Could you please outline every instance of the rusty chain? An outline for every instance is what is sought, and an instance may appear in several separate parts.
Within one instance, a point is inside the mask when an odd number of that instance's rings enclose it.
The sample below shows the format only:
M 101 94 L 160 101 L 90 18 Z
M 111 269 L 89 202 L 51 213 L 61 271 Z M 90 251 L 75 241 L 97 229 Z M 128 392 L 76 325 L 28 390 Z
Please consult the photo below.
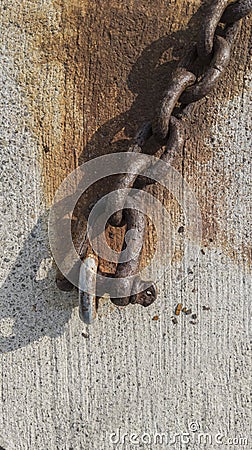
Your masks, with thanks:
M 129 152 L 140 153 L 144 151 L 144 146 L 150 138 L 154 138 L 157 143 L 164 151 L 159 158 L 169 163 L 172 157 L 184 145 L 184 118 L 189 116 L 195 103 L 210 93 L 216 85 L 230 61 L 231 49 L 239 30 L 240 20 L 252 11 L 252 0 L 238 0 L 231 3 L 227 0 L 213 0 L 208 6 L 201 29 L 196 42 L 192 44 L 191 49 L 179 63 L 170 80 L 161 102 L 152 121 L 144 124 L 130 146 Z M 110 217 L 109 224 L 116 227 L 120 227 L 126 223 L 127 230 L 136 229 L 140 248 L 144 240 L 146 220 L 145 215 L 137 210 L 129 209 L 116 209 L 117 212 Z M 138 288 L 138 294 L 123 298 L 111 299 L 116 305 L 124 306 L 130 303 L 138 303 L 146 307 L 155 301 L 157 292 L 154 282 L 145 289 L 145 283 L 136 275 L 134 281 Z M 114 189 L 135 188 L 145 189 L 148 184 L 155 183 L 151 180 L 131 172 L 131 167 L 127 167 L 127 173 L 121 175 Z M 127 277 L 137 273 L 140 258 L 126 262 L 118 264 L 114 276 L 125 280 L 125 286 L 128 282 Z M 120 191 L 118 195 L 118 206 L 125 203 L 125 194 Z M 58 284 L 64 290 L 64 279 Z M 139 167 L 139 173 L 144 167 Z

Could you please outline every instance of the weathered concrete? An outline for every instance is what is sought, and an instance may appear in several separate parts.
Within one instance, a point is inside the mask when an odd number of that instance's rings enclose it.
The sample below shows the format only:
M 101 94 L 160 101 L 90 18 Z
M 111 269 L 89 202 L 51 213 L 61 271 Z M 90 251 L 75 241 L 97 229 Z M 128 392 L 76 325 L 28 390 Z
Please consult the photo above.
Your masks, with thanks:
M 169 270 L 159 283 L 160 295 L 158 301 L 148 309 L 134 306 L 121 310 L 104 301 L 95 324 L 87 331 L 78 317 L 76 292 L 67 294 L 57 291 L 54 282 L 55 272 L 48 247 L 47 228 L 48 210 L 57 186 L 80 161 L 125 147 L 125 140 L 152 111 L 154 101 L 161 95 L 176 56 L 180 57 L 191 34 L 185 25 L 202 2 L 181 0 L 148 2 L 118 1 L 1 1 L 2 56 L 1 75 L 1 154 L 3 205 L 0 327 L 1 367 L 0 445 L 6 449 L 59 449 L 168 448 L 165 444 L 153 445 L 155 432 L 174 434 L 190 433 L 191 445 L 178 443 L 170 448 L 185 449 L 211 448 L 209 444 L 198 444 L 198 431 L 211 433 L 214 448 L 227 448 L 214 442 L 216 433 L 223 434 L 225 443 L 230 438 L 249 438 L 250 420 L 249 400 L 250 366 L 249 341 L 251 277 L 250 272 L 250 149 L 249 44 L 249 20 L 244 20 L 229 69 L 216 90 L 196 108 L 183 155 L 178 155 L 174 164 L 195 191 L 203 216 L 203 234 L 202 251 L 192 272 L 182 285 L 172 285 Z M 177 327 L 171 323 L 172 311 L 179 300 L 198 314 L 197 325 L 192 325 L 188 317 L 180 317 Z M 126 445 L 111 444 L 110 433 L 136 433 L 140 439 L 137 445 L 130 444 L 129 435 L 125 439 Z M 164 203 L 170 208 L 175 230 L 181 225 L 181 216 L 172 199 L 167 197 Z M 181 258 L 183 235 L 178 233 L 176 259 Z M 152 439 L 152 445 L 141 443 L 143 433 L 149 433 L 145 440 Z M 197 20 L 190 20 L 189 28 L 197 28 L 200 11 Z M 249 448 L 241 442 L 228 448 Z M 211 306 L 211 311 L 202 311 L 202 305 Z M 162 198 L 162 191 L 156 190 L 157 197 Z

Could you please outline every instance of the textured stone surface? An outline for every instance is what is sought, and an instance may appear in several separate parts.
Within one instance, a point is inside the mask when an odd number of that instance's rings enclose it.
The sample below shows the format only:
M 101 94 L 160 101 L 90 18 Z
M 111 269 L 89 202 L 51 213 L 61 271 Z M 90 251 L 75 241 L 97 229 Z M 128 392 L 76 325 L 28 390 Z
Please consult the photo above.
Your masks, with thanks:
M 98 320 L 88 331 L 78 319 L 76 291 L 69 294 L 59 292 L 54 285 L 55 271 L 48 246 L 47 227 L 48 210 L 55 191 L 61 181 L 78 163 L 103 153 L 126 149 L 127 139 L 143 120 L 152 116 L 153 106 L 163 90 L 175 59 L 183 54 L 185 45 L 200 25 L 200 1 L 100 1 L 2 1 L 0 6 L 2 35 L 1 92 L 1 152 L 3 216 L 1 231 L 2 244 L 0 330 L 1 364 L 0 446 L 6 449 L 55 449 L 168 448 L 165 444 L 154 445 L 153 440 L 156 432 L 170 433 L 170 437 L 190 431 L 191 445 L 178 443 L 171 448 L 212 448 L 197 442 L 198 432 L 192 432 L 194 422 L 198 431 L 211 433 L 214 448 L 227 448 L 214 442 L 216 433 L 221 433 L 225 438 L 249 438 L 250 420 L 249 399 L 250 367 L 249 330 L 251 281 L 250 268 L 250 137 L 249 57 L 250 19 L 243 22 L 229 69 L 214 92 L 197 106 L 190 124 L 185 149 L 173 163 L 194 190 L 201 207 L 203 222 L 202 252 L 192 272 L 181 285 L 172 285 L 169 270 L 159 282 L 160 295 L 157 302 L 149 308 L 133 307 L 118 310 L 105 300 L 100 308 Z M 198 314 L 197 325 L 191 325 L 189 317 L 180 316 L 176 327 L 171 321 L 173 310 L 179 301 Z M 129 434 L 124 445 L 110 443 L 110 434 L 120 429 L 120 433 L 136 433 L 140 439 L 137 445 L 130 444 Z M 171 209 L 175 231 L 181 224 L 181 217 L 168 196 L 164 203 Z M 184 237 L 177 232 L 179 260 Z M 241 442 L 228 448 L 249 448 Z M 164 194 L 157 188 L 156 195 L 162 199 Z M 212 307 L 210 311 L 203 311 L 203 305 Z

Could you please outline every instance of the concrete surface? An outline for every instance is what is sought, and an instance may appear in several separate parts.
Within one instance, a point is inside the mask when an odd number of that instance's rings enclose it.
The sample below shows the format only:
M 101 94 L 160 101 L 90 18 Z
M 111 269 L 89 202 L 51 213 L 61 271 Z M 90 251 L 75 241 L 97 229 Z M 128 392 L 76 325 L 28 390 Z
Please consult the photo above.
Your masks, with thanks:
M 55 271 L 48 246 L 47 223 L 49 203 L 46 187 L 45 164 L 41 155 L 46 145 L 52 146 L 56 153 L 61 136 L 60 106 L 64 100 L 62 68 L 64 62 L 55 63 L 49 56 L 46 63 L 36 45 L 44 30 L 53 34 L 62 33 L 57 14 L 70 7 L 67 2 L 13 1 L 0 3 L 2 36 L 1 75 L 1 161 L 2 209 L 1 240 L 2 244 L 0 329 L 1 363 L 0 444 L 5 450 L 20 449 L 59 450 L 126 449 L 197 449 L 251 448 L 251 411 L 249 404 L 251 383 L 250 318 L 251 279 L 249 250 L 250 240 L 250 188 L 251 174 L 249 166 L 251 141 L 250 120 L 251 105 L 248 88 L 250 71 L 244 60 L 247 47 L 239 53 L 249 22 L 244 23 L 233 60 L 242 67 L 238 89 L 224 103 L 213 95 L 211 103 L 203 103 L 202 109 L 214 118 L 207 133 L 200 138 L 207 158 L 194 158 L 192 149 L 200 136 L 189 142 L 184 176 L 191 185 L 200 201 L 203 216 L 209 218 L 209 227 L 205 229 L 201 252 L 192 272 L 181 285 L 171 285 L 169 270 L 159 283 L 160 295 L 157 302 L 147 309 L 132 306 L 125 309 L 113 308 L 107 300 L 100 307 L 98 320 L 88 329 L 79 321 L 76 292 L 68 294 L 59 292 L 54 285 Z M 170 322 L 174 307 L 180 301 L 198 314 L 197 325 L 191 325 L 189 317 L 180 317 L 177 326 Z M 86 109 L 84 115 L 91 136 L 105 120 L 98 117 L 95 125 Z M 155 433 L 164 433 L 172 439 L 177 432 L 177 444 L 154 443 Z M 231 69 L 221 89 L 228 91 L 228 81 L 237 80 L 237 72 Z M 68 166 L 63 160 L 63 169 L 54 185 L 71 169 L 71 160 Z M 186 2 L 180 2 L 184 19 L 194 11 L 187 9 Z M 198 441 L 200 432 L 209 434 L 207 443 Z M 43 135 L 39 129 L 50 125 L 50 133 Z M 102 97 L 97 109 L 105 110 Z M 120 9 L 119 2 L 111 2 L 112 7 Z M 223 446 L 219 443 L 217 435 L 223 436 Z M 66 22 L 66 36 L 72 22 Z M 203 311 L 203 305 L 211 307 L 211 311 Z M 196 10 L 200 3 L 195 1 L 192 7 Z M 78 131 L 85 134 L 85 124 Z M 173 21 L 171 11 L 167 22 Z M 179 16 L 176 25 L 180 29 Z

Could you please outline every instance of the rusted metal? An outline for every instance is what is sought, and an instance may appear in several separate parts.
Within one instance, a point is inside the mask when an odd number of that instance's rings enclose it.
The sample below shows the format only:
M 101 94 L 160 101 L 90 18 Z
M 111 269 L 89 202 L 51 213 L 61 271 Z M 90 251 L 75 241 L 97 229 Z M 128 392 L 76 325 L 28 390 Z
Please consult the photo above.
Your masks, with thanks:
M 127 173 L 123 174 L 118 177 L 118 180 L 114 189 L 116 192 L 116 197 L 114 200 L 114 207 L 116 211 L 109 219 L 109 224 L 115 227 L 121 226 L 125 224 L 125 222 L 123 219 L 123 206 L 125 199 L 126 194 L 121 190 L 132 187 L 137 176 L 133 171 L 132 173 L 130 165 L 127 169 Z M 134 144 L 129 148 L 129 152 L 139 153 L 141 152 L 141 148 L 138 144 Z M 138 170 L 141 170 L 142 166 L 139 166 Z
M 175 117 L 176 116 L 171 116 L 169 126 L 169 130 L 168 139 L 164 150 L 160 157 L 161 160 L 171 165 L 173 159 L 179 152 L 184 145 L 185 135 L 185 130 L 182 121 Z M 135 181 L 132 187 L 139 189 L 144 189 L 148 185 L 157 183 L 152 178 L 144 177 L 140 175 L 135 177 Z M 152 175 L 159 179 L 158 173 L 158 169 L 157 164 L 152 167 Z
M 162 145 L 166 144 L 168 136 L 170 118 L 175 106 L 181 95 L 187 87 L 193 84 L 196 80 L 196 76 L 184 68 L 178 68 L 173 74 L 167 90 L 164 95 L 163 99 L 159 108 L 156 116 L 153 121 L 152 128 L 155 139 L 158 143 Z
M 226 25 L 224 29 L 221 34 L 230 45 L 231 46 L 232 46 L 238 34 L 240 27 L 240 22 L 238 21 L 230 25 Z
M 203 60 L 207 60 L 211 55 L 213 49 L 214 41 L 214 37 L 218 23 L 219 23 L 224 11 L 228 4 L 230 0 L 214 0 L 210 2 L 206 12 L 205 13 L 204 22 L 198 37 L 197 48 L 198 53 L 199 57 Z
M 138 252 L 136 257 L 126 262 L 120 263 L 117 266 L 116 272 L 114 276 L 121 279 L 121 285 L 124 285 L 125 292 L 134 291 L 130 296 L 121 298 L 111 298 L 111 301 L 118 306 L 125 306 L 131 303 L 135 304 L 137 303 L 143 306 L 148 306 L 155 301 L 157 294 L 157 289 L 155 284 L 141 280 L 137 274 L 141 252 Z M 136 249 L 141 249 L 144 241 L 145 227 L 146 223 L 144 214 L 135 209 L 127 209 L 125 212 L 127 227 L 126 233 L 130 230 L 134 229 L 135 233 L 135 240 L 134 245 Z M 126 245 L 124 240 L 124 249 Z
M 200 81 L 189 87 L 181 94 L 180 100 L 182 103 L 187 104 L 195 102 L 199 100 L 210 93 L 220 78 L 222 74 L 226 68 L 230 60 L 230 46 L 228 42 L 223 38 L 219 36 L 215 36 L 214 49 L 214 54 L 212 59 L 206 72 Z
M 123 212 L 121 208 L 125 201 L 125 193 L 120 190 L 127 188 L 132 188 L 137 177 L 138 176 L 136 172 L 141 172 L 144 168 L 143 164 L 139 160 L 139 165 L 137 168 L 134 163 L 134 167 L 127 167 L 127 173 L 123 174 L 119 177 L 115 186 L 114 185 L 114 190 L 117 191 L 117 197 L 114 202 L 115 209 L 118 210 L 109 218 L 109 224 L 113 226 L 121 226 L 125 223 L 123 220 Z M 150 122 L 144 123 L 140 130 L 138 131 L 132 144 L 129 149 L 129 152 L 140 153 L 142 150 L 142 148 L 147 141 L 152 135 L 152 127 Z
M 167 163 L 171 163 L 173 159 L 183 146 L 184 145 L 185 137 L 185 130 L 182 121 L 174 116 L 170 117 L 169 129 L 169 133 L 167 142 L 165 150 L 161 156 L 159 158 Z
M 204 22 L 198 37 L 197 48 L 198 54 L 202 61 L 207 61 L 210 57 L 213 49 L 214 43 L 214 38 L 219 22 L 227 24 L 236 24 L 241 19 L 251 13 L 252 9 L 252 0 L 239 0 L 230 4 L 229 5 L 229 0 L 213 0 L 209 5 L 205 14 Z
M 162 149 L 158 157 L 165 162 L 171 163 L 174 156 L 184 146 L 184 119 L 190 117 L 196 102 L 208 94 L 215 87 L 228 64 L 230 59 L 230 50 L 239 30 L 239 21 L 252 11 L 252 0 L 238 0 L 230 4 L 229 0 L 212 0 L 207 7 L 199 35 L 196 43 L 192 43 L 191 48 L 178 64 L 176 69 L 170 78 L 167 88 L 154 116 L 150 122 L 144 124 L 131 144 L 128 151 L 138 153 L 143 152 L 145 145 L 150 138 L 154 138 L 158 146 L 155 151 Z M 125 188 L 145 189 L 148 184 L 154 183 L 153 179 L 137 175 L 147 168 L 143 163 L 139 162 L 139 167 L 125 167 L 125 173 L 120 176 L 113 188 L 118 194 L 114 204 L 116 212 L 110 218 L 108 222 L 112 225 L 118 227 L 126 223 L 127 231 L 135 229 L 136 243 L 141 250 L 144 239 L 146 222 L 144 214 L 136 209 L 124 209 L 126 197 Z M 110 299 L 117 305 L 122 306 L 136 303 L 147 306 L 154 302 L 157 297 L 157 290 L 154 283 L 141 280 L 137 273 L 140 260 L 140 251 L 137 256 L 126 262 L 118 263 L 114 277 L 121 279 L 125 286 L 125 291 L 132 293 L 126 297 Z M 92 276 L 88 278 L 85 266 L 90 256 L 86 257 L 87 247 L 84 242 L 80 253 L 86 262 L 81 267 L 80 280 L 80 317 L 86 321 L 93 319 L 86 311 L 95 301 L 95 273 L 98 268 L 98 259 L 90 260 L 94 266 Z M 73 286 L 58 272 L 57 279 L 57 284 L 60 289 L 71 290 Z M 85 295 L 84 283 L 92 285 L 91 294 Z M 176 315 L 180 313 L 182 306 L 180 303 L 176 310 Z M 187 315 L 191 314 L 191 309 L 182 311 Z M 151 172 L 155 174 L 155 165 Z M 177 323 L 176 316 L 172 323 Z M 219 26 L 220 22 L 226 26 Z M 127 244 L 124 240 L 124 249 Z M 195 321 L 189 322 L 195 325 Z M 202 309 L 208 310 L 207 306 Z M 197 63 L 198 67 L 194 70 Z
M 220 20 L 220 22 L 224 23 L 231 24 L 241 19 L 249 14 L 252 10 L 252 0 L 239 0 L 235 2 L 234 2 L 227 6 Z

